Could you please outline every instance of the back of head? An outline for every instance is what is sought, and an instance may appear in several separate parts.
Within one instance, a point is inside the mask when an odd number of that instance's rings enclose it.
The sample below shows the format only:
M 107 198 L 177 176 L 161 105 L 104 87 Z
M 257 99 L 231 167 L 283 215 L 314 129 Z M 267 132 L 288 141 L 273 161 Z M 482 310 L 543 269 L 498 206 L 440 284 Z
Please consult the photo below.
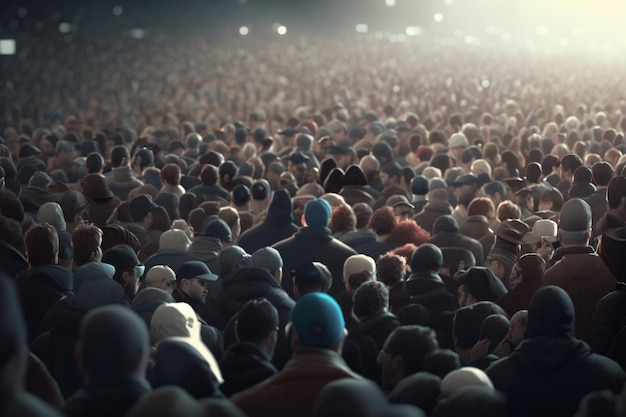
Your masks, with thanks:
M 608 207 L 611 209 L 616 209 L 619 207 L 622 200 L 626 195 L 626 178 L 622 176 L 616 176 L 611 179 L 608 184 L 607 195 Z
M 291 310 L 289 319 L 297 335 L 297 339 L 300 345 L 307 347 L 328 348 L 333 348 L 339 345 L 344 336 L 345 326 L 343 315 L 339 306 L 335 300 L 326 294 L 320 293 L 310 293 L 303 296 L 299 299 Z
M 455 313 L 453 324 L 453 333 L 456 340 L 456 345 L 462 349 L 470 349 L 479 340 L 481 327 L 484 319 L 493 314 L 501 314 L 508 317 L 505 311 L 494 303 L 487 301 L 482 301 L 477 303 L 459 308 Z
M 413 272 L 430 271 L 438 272 L 443 263 L 443 255 L 441 249 L 435 245 L 429 243 L 425 243 L 416 248 L 411 257 L 410 265 Z
M 315 404 L 312 415 L 314 417 L 360 417 L 366 415 L 370 415 L 377 411 L 381 411 L 387 406 L 387 401 L 384 394 L 376 384 L 368 380 L 341 379 L 328 384 L 320 391 Z
M 571 298 L 564 290 L 559 287 L 553 286 L 547 286 L 540 289 L 534 294 L 529 303 L 526 336 L 529 337 L 549 337 L 574 338 L 574 324 L 575 316 L 574 307 Z
M 449 215 L 445 215 L 438 218 L 433 225 L 433 234 L 437 234 L 441 232 L 458 232 L 459 228 L 458 222 L 453 216 Z
M 132 310 L 118 305 L 112 305 L 98 308 L 88 313 L 83 319 L 80 332 L 81 354 L 81 364 L 89 378 L 114 378 L 132 375 L 142 375 L 145 370 L 149 353 L 150 342 L 148 332 L 144 323 Z
M 389 395 L 389 402 L 396 404 L 411 404 L 421 409 L 429 416 L 436 405 L 441 391 L 440 387 L 441 383 L 441 378 L 428 372 L 419 372 L 403 378 Z
M 386 349 L 402 357 L 405 365 L 405 375 L 407 375 L 422 371 L 423 367 L 423 360 L 426 355 L 438 348 L 438 341 L 435 333 L 431 328 L 417 325 L 405 325 L 397 328 L 391 332 L 386 341 Z
M 332 209 L 330 205 L 326 200 L 322 199 L 315 199 L 308 202 L 305 207 L 304 214 L 304 219 L 306 223 L 307 227 L 318 228 L 328 227 L 330 216 L 332 212 Z
M 375 280 L 368 280 L 357 288 L 353 296 L 353 311 L 357 318 L 362 320 L 374 315 L 387 311 L 389 303 L 389 291 L 383 283 Z
M 130 157 L 129 149 L 122 145 L 117 145 L 112 149 L 111 154 L 111 161 L 113 167 L 117 167 L 121 166 L 123 162 L 128 164 Z
M 476 301 L 490 301 L 494 302 L 508 292 L 502 282 L 493 272 L 489 267 L 474 266 L 468 270 L 460 272 L 455 276 L 455 280 L 463 286 L 466 294 L 471 294 Z
M 255 343 L 261 343 L 267 337 L 270 332 L 279 330 L 279 323 L 278 310 L 265 298 L 259 298 L 249 301 L 241 308 L 237 316 L 236 325 L 236 333 L 239 341 Z
M 592 215 L 590 205 L 585 201 L 578 198 L 572 198 L 563 204 L 560 213 L 559 229 L 560 241 L 565 244 L 586 245 L 588 240 L 592 225 Z
M 306 293 L 319 291 L 320 292 L 327 293 L 332 283 L 332 275 L 326 266 L 319 262 L 306 262 L 297 266 L 297 268 L 292 272 L 294 284 L 294 288 L 297 288 L 300 295 L 301 296 Z
M 456 391 L 467 386 L 480 386 L 490 391 L 494 392 L 494 387 L 491 381 L 484 371 L 474 367 L 464 367 L 451 372 L 442 380 L 441 387 L 441 397 L 446 398 L 453 394 Z
M 615 172 L 609 163 L 605 161 L 595 163 L 592 167 L 593 181 L 596 186 L 607 186 L 610 180 L 615 176 Z

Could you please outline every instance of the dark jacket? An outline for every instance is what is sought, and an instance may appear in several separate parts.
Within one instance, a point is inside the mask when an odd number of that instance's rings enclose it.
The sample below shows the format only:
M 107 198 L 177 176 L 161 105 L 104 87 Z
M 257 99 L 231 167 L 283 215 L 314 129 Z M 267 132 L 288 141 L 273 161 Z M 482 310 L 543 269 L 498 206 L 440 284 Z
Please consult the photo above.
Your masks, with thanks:
M 368 188 L 366 186 L 358 185 L 344 185 L 341 189 L 338 194 L 342 196 L 348 205 L 352 206 L 357 203 L 365 203 L 370 206 L 373 206 L 376 201 L 372 195 L 367 192 Z
M 190 192 L 196 195 L 199 203 L 206 201 L 213 201 L 217 198 L 222 199 L 226 201 L 230 201 L 230 194 L 226 189 L 216 183 L 215 185 L 198 185 L 188 190 Z
M 128 377 L 115 380 L 94 380 L 90 381 L 80 390 L 68 400 L 63 410 L 67 417 L 99 417 L 122 416 L 142 397 L 151 391 L 151 387 L 146 380 L 133 377 Z
M 111 172 L 110 172 L 105 175 L 110 189 L 113 194 L 121 200 L 127 200 L 129 192 L 133 189 L 142 186 L 143 182 L 135 177 L 129 165 L 112 168 Z
M 596 223 L 607 211 L 607 201 L 606 197 L 607 193 L 607 186 L 602 186 L 604 187 L 600 187 L 584 200 L 589 204 L 592 211 L 592 224 L 596 224 Z
M 496 302 L 510 317 L 518 311 L 528 309 L 528 307 L 530 300 L 537 290 L 542 286 L 541 282 L 526 281 L 522 281 L 514 288 L 500 298 Z
M 4 240 L 0 240 L 0 271 L 4 272 L 8 276 L 18 280 L 22 278 L 25 278 L 28 272 L 28 263 L 23 253 L 13 246 Z
M 376 234 L 372 230 L 367 228 L 363 228 L 347 232 L 340 237 L 339 240 L 356 250 L 359 253 L 363 253 L 356 249 L 356 248 L 362 245 L 375 242 L 376 240 Z
M 425 230 L 432 234 L 433 232 L 433 225 L 438 218 L 444 215 L 449 215 L 452 213 L 453 209 L 449 202 L 446 200 L 439 199 L 429 200 L 421 212 L 412 217 L 415 222 Z
M 282 240 L 290 237 L 300 229 L 293 221 L 293 207 L 290 196 L 287 191 L 276 191 L 268 209 L 265 219 L 260 223 L 245 231 L 239 238 L 237 244 L 251 254 L 261 248 L 272 245 Z
M 73 283 L 73 276 L 72 271 L 59 265 L 48 264 L 32 268 L 29 272 L 27 279 L 19 285 L 19 289 L 20 299 L 29 333 L 29 340 L 31 340 L 45 330 L 43 321 L 45 315 L 50 308 L 61 298 L 68 295 L 72 295 Z
M 483 265 L 484 261 L 483 247 L 481 243 L 476 240 L 466 236 L 459 232 L 444 232 L 442 231 L 431 237 L 429 242 L 441 248 L 446 247 L 459 247 L 468 249 L 473 253 L 476 260 L 476 265 Z
M 626 378 L 626 374 L 614 361 L 596 354 L 592 354 L 588 345 L 574 336 L 574 306 L 565 291 L 553 286 L 543 288 L 536 293 L 529 306 L 526 335 L 528 339 L 522 342 L 513 353 L 491 365 L 486 372 L 496 389 L 507 396 L 511 407 L 517 416 L 550 417 L 570 416 L 574 415 L 582 398 L 588 393 L 606 389 L 616 392 L 620 391 Z
M 176 252 L 172 250 L 167 249 L 163 249 L 148 258 L 145 262 L 145 268 L 146 272 L 150 270 L 153 266 L 158 265 L 166 265 L 170 267 L 174 272 L 177 272 L 179 267 L 186 262 L 196 260 L 190 256 Z M 211 270 L 212 272 L 216 271 Z
M 407 305 L 416 303 L 422 305 L 433 315 L 437 314 L 444 311 L 454 311 L 458 308 L 458 304 L 454 295 L 448 292 L 445 284 L 437 273 L 429 271 L 424 271 L 411 274 L 407 281 L 402 281 L 394 285 L 390 290 L 389 297 L 391 311 L 396 312 L 401 308 Z
M 329 228 L 315 228 L 307 227 L 300 230 L 291 237 L 276 243 L 273 247 L 279 251 L 283 260 L 283 271 L 287 272 L 285 277 L 282 281 L 282 286 L 289 295 L 293 297 L 293 281 L 288 275 L 290 271 L 295 270 L 297 266 L 304 262 L 311 262 L 315 261 L 320 262 L 327 266 L 333 278 L 333 282 L 328 294 L 335 296 L 345 287 L 342 280 L 343 270 L 343 265 L 346 259 L 356 253 L 353 249 L 333 237 Z
M 626 283 L 619 281 L 615 289 L 601 299 L 596 305 L 593 319 L 592 348 L 595 353 L 607 355 L 617 334 L 626 323 Z
M 226 350 L 222 359 L 219 364 L 224 382 L 221 386 L 221 390 L 225 395 L 229 397 L 234 394 L 259 383 L 272 376 L 278 372 L 274 365 L 266 358 L 256 345 L 248 342 L 240 342 L 231 346 Z

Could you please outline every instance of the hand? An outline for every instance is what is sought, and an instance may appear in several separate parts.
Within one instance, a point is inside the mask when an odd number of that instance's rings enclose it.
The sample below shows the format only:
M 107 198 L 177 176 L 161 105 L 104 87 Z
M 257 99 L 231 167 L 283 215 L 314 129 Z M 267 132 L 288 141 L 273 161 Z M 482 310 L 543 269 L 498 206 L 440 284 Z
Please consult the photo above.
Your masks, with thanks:
M 491 352 L 498 357 L 501 358 L 508 356 L 511 352 L 511 343 L 505 338 L 494 348 L 495 349 Z
M 549 261 L 552 257 L 554 250 L 551 244 L 544 239 L 546 238 L 542 238 L 541 243 L 541 245 L 537 251 L 538 256 L 539 255 L 548 263 Z
M 475 361 L 484 357 L 488 354 L 488 350 L 490 343 L 489 339 L 482 339 L 477 342 L 472 348 L 470 352 L 470 363 Z

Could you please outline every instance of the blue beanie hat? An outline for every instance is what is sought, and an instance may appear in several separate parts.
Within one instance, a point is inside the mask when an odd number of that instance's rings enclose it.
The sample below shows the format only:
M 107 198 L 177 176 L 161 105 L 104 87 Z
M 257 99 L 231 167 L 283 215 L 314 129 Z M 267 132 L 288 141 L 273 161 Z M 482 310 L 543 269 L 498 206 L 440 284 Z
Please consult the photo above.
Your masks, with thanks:
M 305 346 L 325 348 L 335 345 L 340 341 L 344 333 L 344 328 L 345 324 L 341 310 L 336 301 L 331 297 L 324 293 L 310 293 L 301 297 L 296 303 L 290 313 L 289 319 L 296 330 L 299 342 Z
M 322 199 L 315 199 L 308 202 L 305 207 L 304 214 L 305 222 L 308 227 L 320 228 L 328 226 L 330 217 L 332 210 L 331 206 L 326 200 Z

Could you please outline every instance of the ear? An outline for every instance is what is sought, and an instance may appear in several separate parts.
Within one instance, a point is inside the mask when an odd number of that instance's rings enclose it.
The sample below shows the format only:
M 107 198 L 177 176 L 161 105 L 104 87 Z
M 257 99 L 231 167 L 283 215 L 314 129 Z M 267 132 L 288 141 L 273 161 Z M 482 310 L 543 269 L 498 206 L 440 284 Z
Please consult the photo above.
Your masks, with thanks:
M 129 274 L 126 270 L 122 273 L 120 285 L 121 284 L 123 287 L 127 287 L 126 286 L 130 280 Z
M 461 270 L 465 270 L 466 269 L 466 265 L 464 261 L 465 260 L 460 260 L 457 271 Z

